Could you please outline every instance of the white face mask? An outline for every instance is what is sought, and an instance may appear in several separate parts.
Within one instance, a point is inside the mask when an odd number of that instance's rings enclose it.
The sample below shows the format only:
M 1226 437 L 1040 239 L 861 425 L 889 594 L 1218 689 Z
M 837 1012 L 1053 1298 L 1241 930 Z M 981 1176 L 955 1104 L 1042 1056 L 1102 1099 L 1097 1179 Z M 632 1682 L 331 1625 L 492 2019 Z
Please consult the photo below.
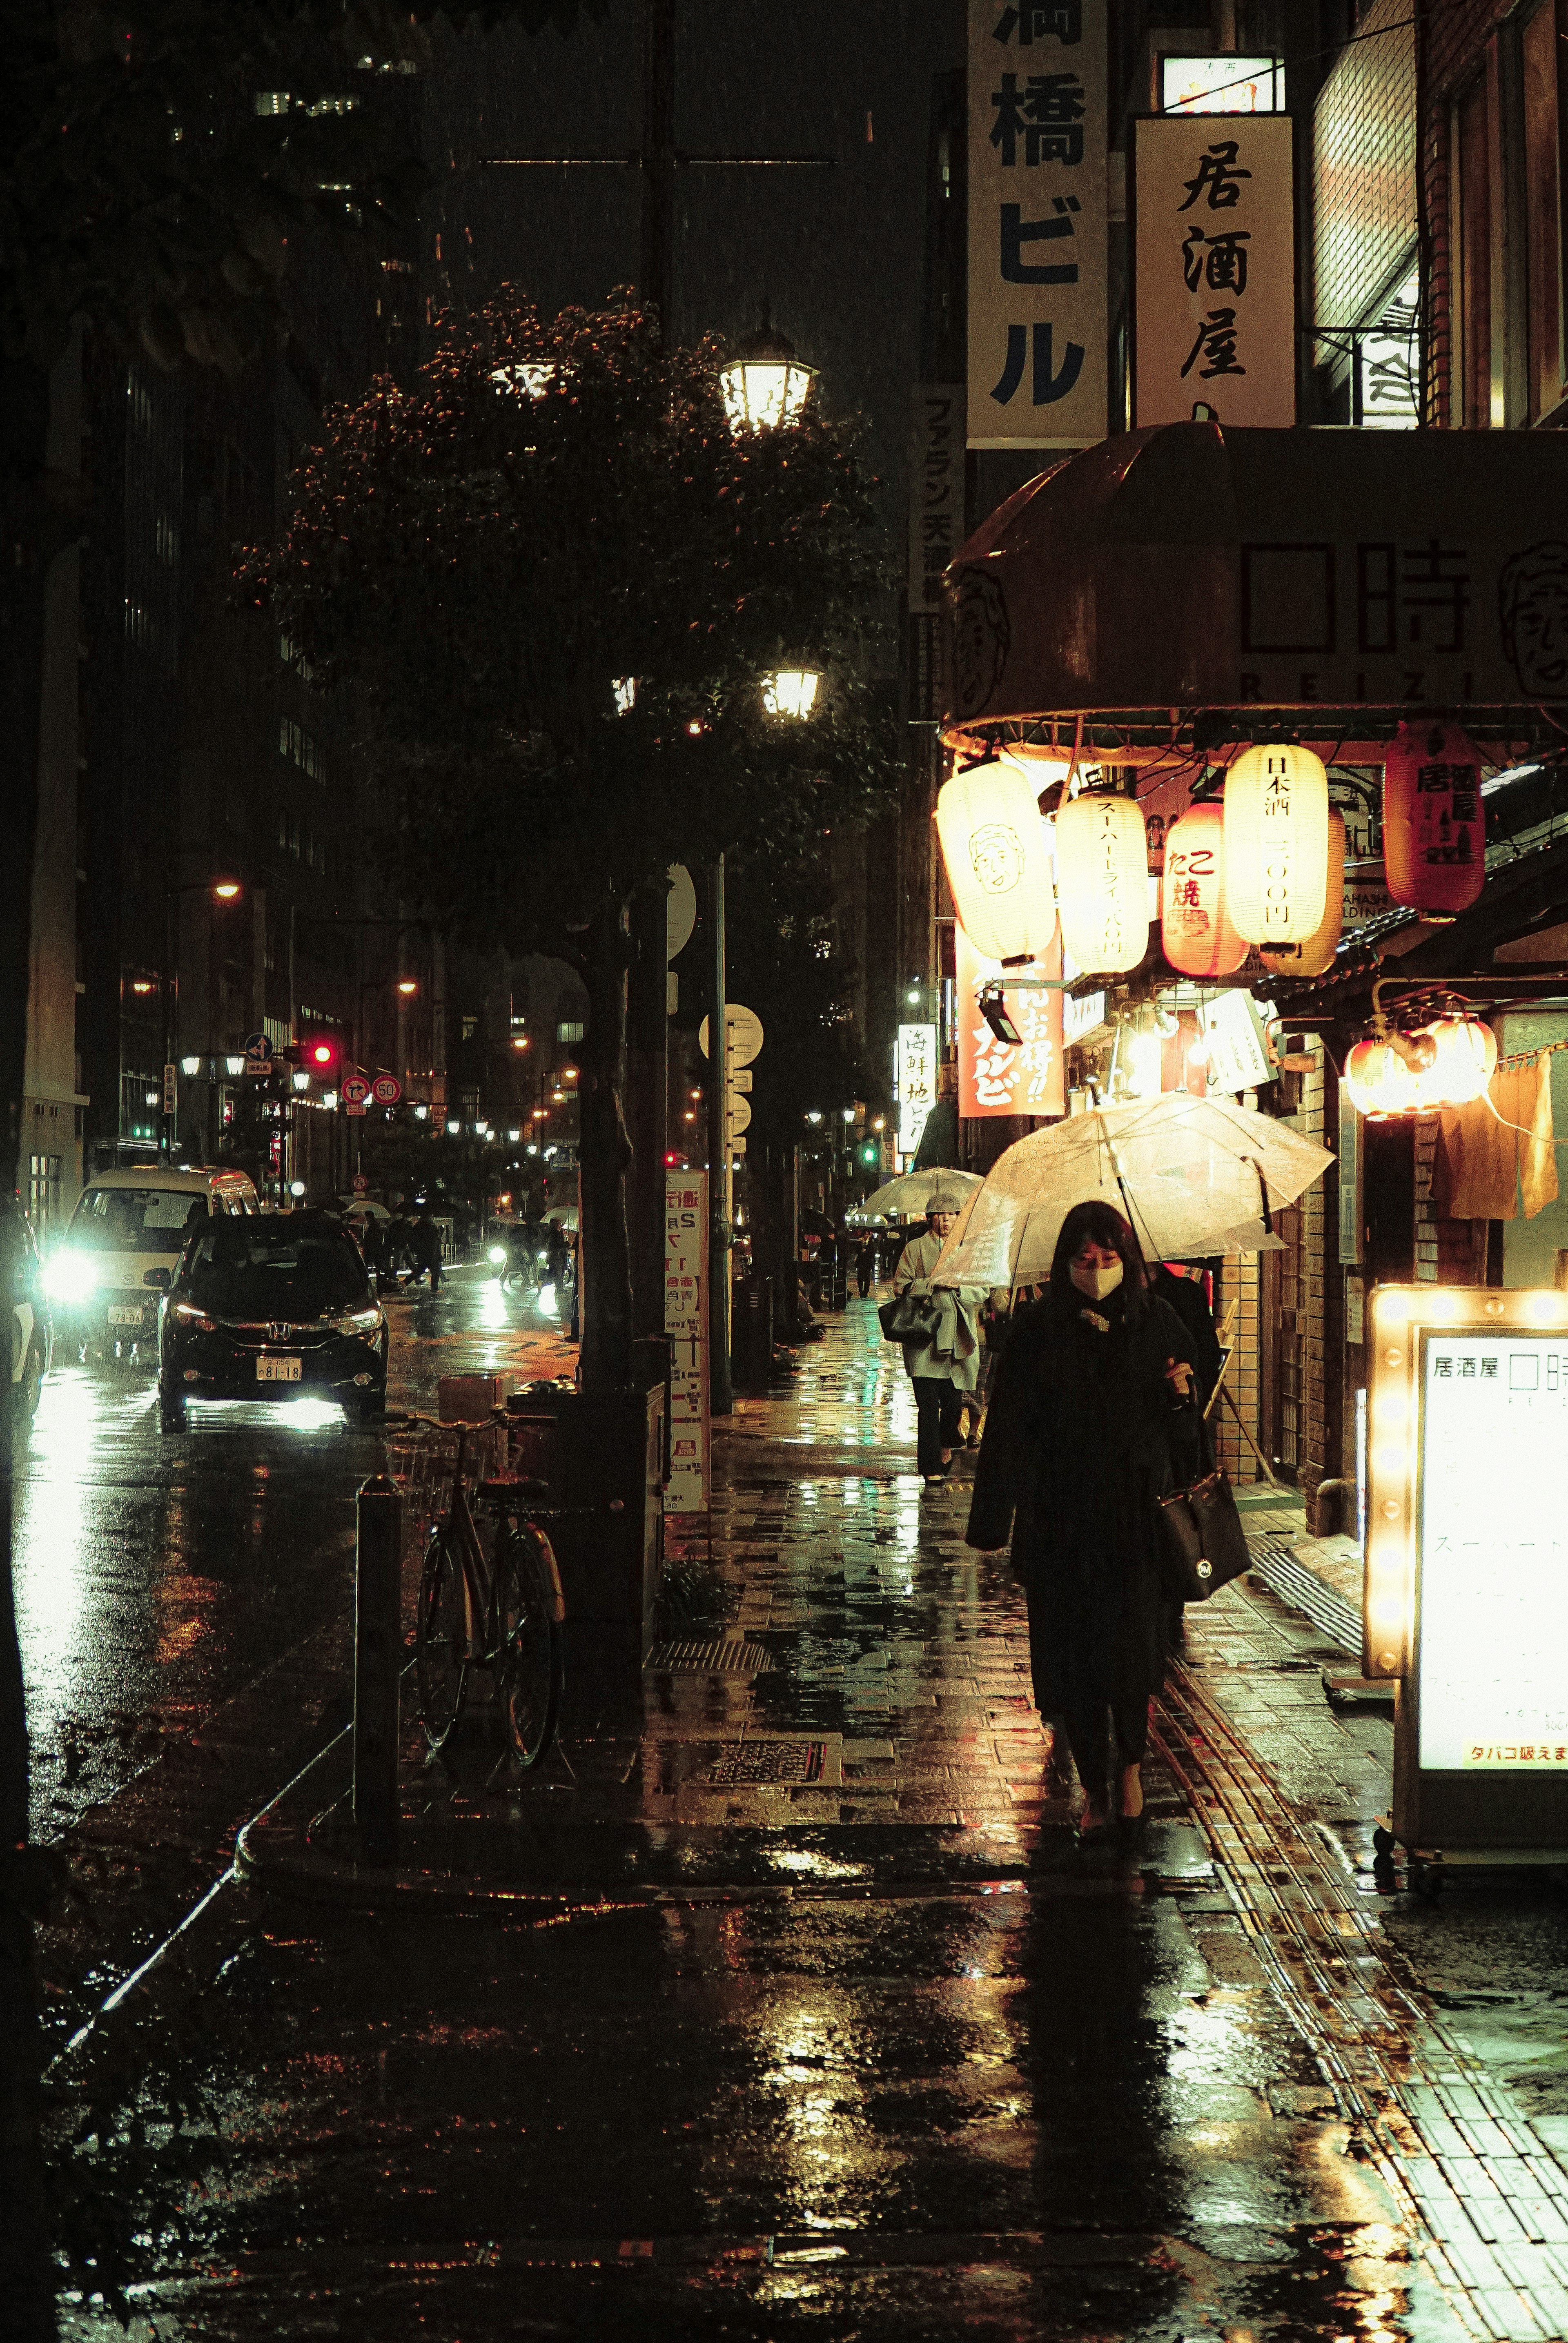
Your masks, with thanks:
M 1124 1273 L 1123 1264 L 1119 1262 L 1109 1267 L 1075 1262 L 1071 1266 L 1070 1276 L 1077 1288 L 1093 1301 L 1103 1300 L 1121 1283 Z

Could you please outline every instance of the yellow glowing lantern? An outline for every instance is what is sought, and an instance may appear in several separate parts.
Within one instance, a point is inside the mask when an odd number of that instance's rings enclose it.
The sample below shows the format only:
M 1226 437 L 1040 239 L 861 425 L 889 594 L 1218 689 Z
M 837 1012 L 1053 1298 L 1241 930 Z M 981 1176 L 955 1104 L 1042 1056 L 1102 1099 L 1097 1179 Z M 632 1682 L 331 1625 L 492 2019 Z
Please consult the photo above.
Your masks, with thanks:
M 980 956 L 1006 964 L 1037 959 L 1050 948 L 1056 930 L 1056 912 L 1048 846 L 1033 782 L 1013 764 L 994 760 L 955 773 L 940 790 L 935 818 L 944 862 L 958 919 Z
M 1062 805 L 1056 818 L 1057 886 L 1064 950 L 1080 969 L 1089 973 L 1113 972 L 1137 967 L 1148 950 L 1149 891 L 1146 827 L 1137 801 L 1119 795 L 1086 793 Z
M 1223 813 L 1218 802 L 1194 805 L 1173 823 L 1165 838 L 1161 917 L 1162 947 L 1169 965 L 1179 971 L 1200 979 L 1234 972 L 1246 960 L 1249 947 L 1231 920 L 1226 896 L 1223 847 Z
M 1478 1019 L 1453 1015 L 1436 1021 L 1429 1030 L 1437 1053 L 1431 1075 L 1427 1080 L 1440 1104 L 1459 1106 L 1480 1099 L 1488 1088 L 1497 1062 L 1497 1042 L 1492 1028 Z
M 1421 1075 L 1431 1069 L 1432 1058 L 1417 1051 L 1423 1063 L 1413 1067 L 1392 1037 L 1373 1037 L 1354 1044 L 1347 1058 L 1343 1079 L 1356 1109 L 1365 1116 L 1382 1117 L 1413 1112 L 1421 1110 Z
M 1277 973 L 1306 977 L 1320 974 L 1332 966 L 1342 934 L 1343 910 L 1343 877 L 1346 835 L 1343 817 L 1332 806 L 1329 812 L 1327 879 L 1322 919 L 1316 932 L 1302 944 L 1272 943 L 1260 946 L 1260 955 L 1265 965 Z
M 1230 911 L 1239 932 L 1258 945 L 1304 944 L 1314 938 L 1323 921 L 1328 883 L 1330 812 L 1326 769 L 1318 756 L 1292 743 L 1247 748 L 1229 769 L 1224 790 L 1224 850 Z

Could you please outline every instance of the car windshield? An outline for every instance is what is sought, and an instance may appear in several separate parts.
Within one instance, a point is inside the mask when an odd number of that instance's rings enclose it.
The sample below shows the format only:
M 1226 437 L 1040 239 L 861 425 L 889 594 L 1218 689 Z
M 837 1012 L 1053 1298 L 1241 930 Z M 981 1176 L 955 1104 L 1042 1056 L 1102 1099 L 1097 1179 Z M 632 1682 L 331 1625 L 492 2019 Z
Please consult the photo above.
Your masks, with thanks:
M 168 1255 L 178 1253 L 193 1230 L 206 1222 L 209 1214 L 206 1197 L 190 1192 L 149 1186 L 145 1188 L 88 1188 L 82 1197 L 69 1228 L 67 1242 L 73 1246 L 93 1250 Z
M 307 1321 L 368 1299 L 367 1272 L 355 1247 L 337 1226 L 287 1216 L 216 1220 L 199 1239 L 186 1264 L 180 1283 L 194 1303 L 218 1315 L 258 1322 Z

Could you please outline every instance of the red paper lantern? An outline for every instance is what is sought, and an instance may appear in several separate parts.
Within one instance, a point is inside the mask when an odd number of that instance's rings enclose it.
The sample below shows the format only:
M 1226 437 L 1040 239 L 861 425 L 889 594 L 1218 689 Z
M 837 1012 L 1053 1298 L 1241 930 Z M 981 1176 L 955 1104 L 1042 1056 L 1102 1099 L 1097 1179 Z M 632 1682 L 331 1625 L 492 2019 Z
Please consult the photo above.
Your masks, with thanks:
M 1484 882 L 1484 822 L 1481 787 L 1481 757 L 1459 726 L 1446 722 L 1402 723 L 1388 749 L 1384 784 L 1384 850 L 1388 889 L 1394 901 L 1422 911 L 1453 915 L 1477 900 Z
M 1191 977 L 1207 978 L 1231 973 L 1241 966 L 1250 949 L 1229 916 L 1226 900 L 1223 808 L 1217 802 L 1193 806 L 1172 824 L 1165 837 L 1161 919 L 1163 953 L 1171 967 Z

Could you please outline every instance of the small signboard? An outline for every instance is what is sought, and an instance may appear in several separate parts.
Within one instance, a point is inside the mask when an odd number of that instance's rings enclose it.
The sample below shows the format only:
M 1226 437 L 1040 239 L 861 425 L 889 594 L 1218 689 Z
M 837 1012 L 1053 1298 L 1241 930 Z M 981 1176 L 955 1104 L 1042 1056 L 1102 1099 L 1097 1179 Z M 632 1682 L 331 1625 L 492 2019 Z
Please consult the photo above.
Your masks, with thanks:
M 402 1084 L 397 1077 L 389 1073 L 383 1073 L 377 1077 L 371 1086 L 371 1095 L 377 1103 L 383 1106 L 392 1106 L 398 1102 L 402 1096 Z
M 664 1506 L 668 1513 L 705 1513 L 710 1505 L 710 1433 L 707 1294 L 708 1175 L 705 1172 L 670 1171 L 667 1175 L 665 1325 L 671 1351 L 670 1476 Z
M 1395 1836 L 1426 1852 L 1551 1851 L 1568 1862 L 1568 1687 L 1561 1660 L 1568 1637 L 1568 1537 L 1561 1510 L 1561 1456 L 1568 1423 L 1568 1292 L 1413 1285 L 1378 1287 L 1372 1296 L 1370 1481 L 1364 1602 L 1364 1674 L 1397 1681 L 1393 1814 Z
M 255 1032 L 246 1037 L 243 1045 L 246 1075 L 264 1077 L 270 1073 L 272 1060 L 272 1046 L 265 1032 Z
M 736 1002 L 726 1006 L 726 1054 L 728 1065 L 731 1070 L 749 1066 L 759 1054 L 763 1046 L 764 1030 L 760 1020 L 753 1011 Z M 705 1016 L 699 1028 L 699 1041 L 702 1055 L 709 1056 L 709 1020 Z
M 367 1194 L 368 1190 L 368 1179 L 363 1172 L 355 1174 L 352 1184 L 354 1194 L 358 1195 Z

